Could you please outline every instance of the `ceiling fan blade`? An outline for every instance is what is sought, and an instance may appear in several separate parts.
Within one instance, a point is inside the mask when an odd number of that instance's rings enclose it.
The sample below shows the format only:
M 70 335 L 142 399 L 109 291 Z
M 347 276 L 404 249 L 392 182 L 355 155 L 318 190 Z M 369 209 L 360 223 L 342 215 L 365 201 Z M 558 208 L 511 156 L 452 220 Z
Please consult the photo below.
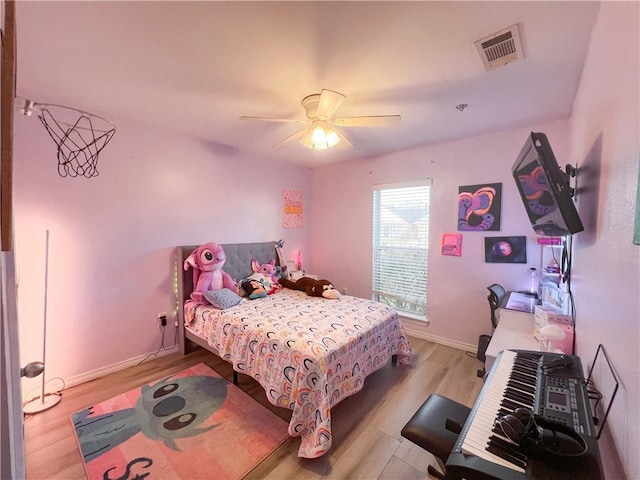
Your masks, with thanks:
M 314 145 L 312 139 L 313 127 L 312 127 L 303 131 L 303 135 L 301 135 L 300 142 L 303 145 L 308 148 L 313 150 L 314 149 Z
M 401 121 L 401 115 L 381 115 L 379 116 L 368 116 L 348 117 L 338 118 L 330 122 L 338 126 L 357 127 L 379 127 L 399 125 Z
M 264 117 L 250 116 L 240 116 L 239 119 L 242 120 L 254 120 L 272 122 L 295 123 L 303 124 L 308 122 L 308 120 L 301 119 L 283 118 Z
M 273 146 L 273 148 L 280 148 L 293 142 L 304 136 L 306 132 L 307 134 L 308 129 L 302 129 L 278 143 Z
M 344 151 L 353 148 L 353 144 L 351 142 L 343 133 L 336 129 L 335 131 L 340 138 L 340 141 L 336 146 L 339 150 Z
M 331 118 L 347 97 L 342 94 L 334 91 L 323 89 L 321 92 L 319 102 L 317 109 L 316 116 L 322 119 L 326 119 Z

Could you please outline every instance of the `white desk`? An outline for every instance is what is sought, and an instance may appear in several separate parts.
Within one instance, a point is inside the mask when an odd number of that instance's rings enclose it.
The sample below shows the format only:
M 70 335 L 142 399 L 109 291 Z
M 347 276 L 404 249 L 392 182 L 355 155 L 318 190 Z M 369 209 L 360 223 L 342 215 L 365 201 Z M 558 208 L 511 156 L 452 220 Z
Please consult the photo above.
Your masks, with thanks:
M 516 312 L 528 314 L 534 314 L 537 299 L 532 295 L 519 292 L 513 292 L 509 291 L 500 305 L 500 309 L 505 312 Z
M 489 373 L 498 353 L 505 349 L 540 350 L 539 342 L 533 336 L 534 323 L 533 304 L 532 302 L 530 313 L 527 308 L 515 310 L 508 308 L 501 307 L 498 311 L 498 324 L 485 353 L 485 371 Z M 516 292 L 510 292 L 510 296 L 514 297 L 512 301 L 518 302 L 522 299 L 517 295 L 512 294 Z M 508 305 L 509 295 L 502 304 Z

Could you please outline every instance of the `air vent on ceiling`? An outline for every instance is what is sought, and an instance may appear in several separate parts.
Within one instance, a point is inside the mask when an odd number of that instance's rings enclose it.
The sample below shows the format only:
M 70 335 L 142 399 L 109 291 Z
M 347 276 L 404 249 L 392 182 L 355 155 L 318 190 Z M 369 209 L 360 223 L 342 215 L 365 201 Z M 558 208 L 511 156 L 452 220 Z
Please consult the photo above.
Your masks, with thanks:
M 523 54 L 518 25 L 516 24 L 474 42 L 486 70 L 489 71 L 523 58 Z

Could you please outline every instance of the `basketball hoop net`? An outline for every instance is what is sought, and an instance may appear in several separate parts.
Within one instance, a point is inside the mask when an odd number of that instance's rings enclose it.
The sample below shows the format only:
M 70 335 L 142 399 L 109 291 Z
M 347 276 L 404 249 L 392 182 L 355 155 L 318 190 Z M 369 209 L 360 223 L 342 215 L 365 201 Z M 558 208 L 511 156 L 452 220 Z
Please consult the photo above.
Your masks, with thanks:
M 24 114 L 30 116 L 34 111 L 57 146 L 58 170 L 59 175 L 63 177 L 73 177 L 82 176 L 90 178 L 98 175 L 97 164 L 99 154 L 115 134 L 117 127 L 111 122 L 101 117 L 66 106 L 50 104 L 40 104 L 25 99 L 22 109 Z

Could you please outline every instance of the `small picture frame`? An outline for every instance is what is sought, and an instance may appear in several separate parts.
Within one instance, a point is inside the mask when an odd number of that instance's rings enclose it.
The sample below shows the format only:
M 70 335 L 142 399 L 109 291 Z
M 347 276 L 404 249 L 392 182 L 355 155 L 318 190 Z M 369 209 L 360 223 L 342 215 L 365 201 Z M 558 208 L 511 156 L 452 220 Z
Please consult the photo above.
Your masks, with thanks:
M 527 263 L 526 246 L 526 236 L 500 236 L 498 237 L 485 237 L 485 263 Z
M 462 234 L 446 233 L 442 235 L 441 251 L 442 255 L 451 256 L 461 256 L 462 250 Z

